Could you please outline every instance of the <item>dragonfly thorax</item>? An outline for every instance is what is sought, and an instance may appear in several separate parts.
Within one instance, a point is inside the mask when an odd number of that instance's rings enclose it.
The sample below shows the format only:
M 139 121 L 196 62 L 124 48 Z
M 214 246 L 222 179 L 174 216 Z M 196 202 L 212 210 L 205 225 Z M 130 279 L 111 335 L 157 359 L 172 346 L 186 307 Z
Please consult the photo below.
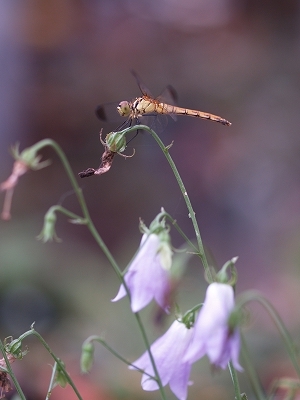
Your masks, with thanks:
M 128 101 L 121 101 L 118 106 L 117 109 L 118 113 L 123 117 L 127 117 L 131 114 L 132 110 L 131 105 Z
M 156 113 L 158 112 L 157 108 L 157 103 L 152 99 L 147 96 L 143 96 L 135 99 L 132 104 L 132 109 L 135 115 L 138 117 L 139 115 Z

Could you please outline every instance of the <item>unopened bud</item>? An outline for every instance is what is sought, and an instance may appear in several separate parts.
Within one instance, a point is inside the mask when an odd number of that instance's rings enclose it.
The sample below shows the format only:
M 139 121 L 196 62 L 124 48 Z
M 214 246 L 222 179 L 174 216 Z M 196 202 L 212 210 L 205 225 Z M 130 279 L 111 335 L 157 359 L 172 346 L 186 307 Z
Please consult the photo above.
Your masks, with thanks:
M 80 363 L 81 367 L 81 371 L 84 373 L 88 373 L 91 369 L 93 364 L 94 358 L 94 346 L 92 342 L 84 342 L 82 348 L 81 359 Z
M 120 132 L 110 132 L 106 137 L 106 144 L 109 150 L 115 153 L 124 151 L 126 147 L 126 140 L 124 135 L 119 133 Z

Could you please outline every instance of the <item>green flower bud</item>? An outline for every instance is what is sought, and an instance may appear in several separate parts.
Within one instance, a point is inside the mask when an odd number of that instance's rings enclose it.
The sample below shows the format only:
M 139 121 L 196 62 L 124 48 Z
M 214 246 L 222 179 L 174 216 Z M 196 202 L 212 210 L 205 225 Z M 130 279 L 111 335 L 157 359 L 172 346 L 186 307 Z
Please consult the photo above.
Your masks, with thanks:
M 55 225 L 57 217 L 56 218 L 55 210 L 55 206 L 51 207 L 45 215 L 44 220 L 44 225 L 41 232 L 37 237 L 38 240 L 42 240 L 45 243 L 49 241 L 56 240 L 54 241 L 60 242 L 61 240 L 56 234 L 55 229 Z
M 81 371 L 84 373 L 88 373 L 91 369 L 93 364 L 94 358 L 94 344 L 91 342 L 84 342 L 82 347 L 81 360 L 80 359 Z
M 115 153 L 124 151 L 126 147 L 126 140 L 124 135 L 119 133 L 120 132 L 110 132 L 106 137 L 106 144 L 109 150 Z
M 65 366 L 63 362 L 60 360 L 61 365 L 62 363 L 63 369 L 57 362 L 57 366 L 55 380 L 57 384 L 63 388 L 65 388 L 68 383 L 68 381 L 65 374 L 64 369 Z

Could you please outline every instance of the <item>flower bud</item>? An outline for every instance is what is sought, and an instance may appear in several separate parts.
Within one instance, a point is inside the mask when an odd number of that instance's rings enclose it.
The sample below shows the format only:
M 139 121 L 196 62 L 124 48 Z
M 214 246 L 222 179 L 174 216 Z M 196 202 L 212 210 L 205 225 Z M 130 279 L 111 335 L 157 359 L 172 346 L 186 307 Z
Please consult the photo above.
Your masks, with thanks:
M 68 382 L 68 381 L 65 374 L 64 368 L 65 366 L 64 364 L 60 359 L 60 363 L 62 364 L 62 368 L 58 363 L 56 364 L 57 366 L 55 380 L 57 384 L 63 388 L 65 388 Z
M 5 351 L 6 353 L 11 356 L 15 359 L 21 359 L 27 354 L 27 350 L 23 351 L 22 350 L 22 341 L 19 339 L 14 339 L 16 340 L 12 340 L 8 343 L 5 343 L 5 347 L 4 345 Z
M 83 373 L 88 373 L 91 369 L 93 364 L 94 358 L 94 344 L 91 342 L 84 342 L 82 348 L 81 358 L 80 362 L 81 370 Z
M 110 132 L 106 137 L 106 144 L 109 150 L 115 153 L 124 151 L 126 147 L 126 140 L 124 135 L 119 133 L 120 132 Z
M 42 240 L 45 243 L 54 240 L 58 242 L 62 240 L 56 235 L 55 228 L 56 219 L 57 219 L 55 212 L 55 206 L 51 207 L 45 215 L 44 220 L 44 225 L 41 232 L 37 237 L 38 240 Z

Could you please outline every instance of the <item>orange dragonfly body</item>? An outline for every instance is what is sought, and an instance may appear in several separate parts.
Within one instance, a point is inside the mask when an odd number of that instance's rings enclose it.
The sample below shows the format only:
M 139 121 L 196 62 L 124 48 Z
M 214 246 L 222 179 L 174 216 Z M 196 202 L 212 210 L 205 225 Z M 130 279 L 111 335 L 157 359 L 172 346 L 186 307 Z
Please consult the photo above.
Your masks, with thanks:
M 130 126 L 134 123 L 139 124 L 141 117 L 146 116 L 162 114 L 166 114 L 172 117 L 179 115 L 184 115 L 218 122 L 224 125 L 230 126 L 231 124 L 229 121 L 219 116 L 205 112 L 176 106 L 167 103 L 163 101 L 164 96 L 163 94 L 157 98 L 153 98 L 148 89 L 143 85 L 138 76 L 133 70 L 132 72 L 137 81 L 139 87 L 142 93 L 142 97 L 138 97 L 131 101 L 121 101 L 116 108 L 120 116 L 128 118 L 118 129 L 120 129 L 126 126 Z M 96 111 L 99 118 L 105 120 L 105 114 L 103 106 L 100 105 Z M 169 86 L 167 89 L 169 94 L 174 98 L 176 93 L 173 88 Z

